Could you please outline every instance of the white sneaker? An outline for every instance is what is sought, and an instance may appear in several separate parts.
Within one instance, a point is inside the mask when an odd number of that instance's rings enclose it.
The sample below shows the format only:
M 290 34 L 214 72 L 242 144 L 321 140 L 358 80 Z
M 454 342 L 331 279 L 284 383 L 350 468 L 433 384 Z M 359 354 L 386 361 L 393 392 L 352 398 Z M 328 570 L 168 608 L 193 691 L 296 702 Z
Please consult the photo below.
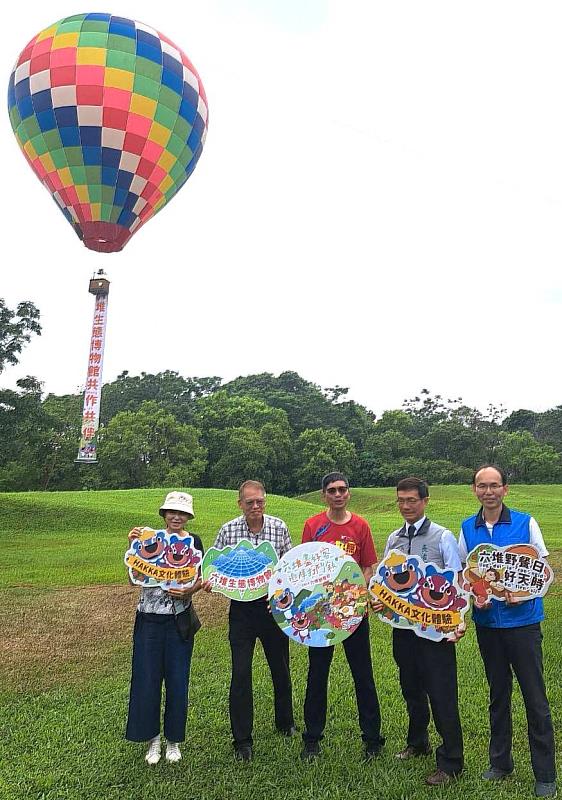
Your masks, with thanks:
M 160 735 L 158 735 L 151 740 L 150 740 L 148 749 L 145 758 L 148 764 L 153 765 L 157 764 L 160 760 L 161 756 L 161 746 Z
M 179 761 L 182 757 L 181 752 L 177 743 L 168 741 L 166 745 L 166 752 L 165 757 L 168 762 L 175 763 Z

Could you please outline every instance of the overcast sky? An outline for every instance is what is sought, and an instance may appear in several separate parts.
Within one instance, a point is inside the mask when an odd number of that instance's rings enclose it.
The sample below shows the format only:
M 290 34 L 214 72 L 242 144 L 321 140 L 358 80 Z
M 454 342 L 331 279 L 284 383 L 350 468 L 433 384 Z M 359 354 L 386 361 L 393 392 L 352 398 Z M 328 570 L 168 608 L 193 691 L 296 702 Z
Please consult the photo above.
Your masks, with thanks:
M 112 381 L 124 369 L 133 374 L 173 369 L 185 376 L 220 375 L 224 380 L 251 373 L 293 370 L 321 386 L 350 386 L 349 396 L 380 414 L 425 387 L 483 409 L 490 403 L 543 410 L 561 403 L 562 211 L 562 5 L 558 2 L 479 1 L 269 0 L 133 0 L 92 7 L 54 1 L 9 4 L 3 9 L 4 43 L 1 54 L 6 85 L 16 57 L 31 37 L 58 19 L 81 11 L 106 11 L 146 22 L 175 41 L 190 57 L 203 80 L 209 103 L 209 133 L 199 164 L 182 191 L 117 254 L 95 254 L 83 246 L 19 152 L 6 112 L 1 126 L 3 165 L 2 217 L 5 241 L 0 294 L 12 308 L 21 300 L 31 299 L 41 310 L 43 334 L 23 351 L 20 365 L 1 374 L 1 385 L 12 386 L 22 375 L 36 375 L 52 393 L 75 392 L 85 380 L 94 300 L 86 289 L 93 271 L 103 267 L 111 278 L 104 381 Z

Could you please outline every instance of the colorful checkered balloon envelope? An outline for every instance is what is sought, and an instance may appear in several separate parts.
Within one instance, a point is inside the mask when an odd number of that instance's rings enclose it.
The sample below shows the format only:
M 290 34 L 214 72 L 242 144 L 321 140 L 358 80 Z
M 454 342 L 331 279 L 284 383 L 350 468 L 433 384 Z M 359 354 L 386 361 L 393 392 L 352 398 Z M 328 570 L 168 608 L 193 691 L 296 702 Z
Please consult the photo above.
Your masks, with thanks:
M 173 197 L 191 175 L 202 152 L 207 129 L 207 100 L 201 80 L 187 56 L 168 38 L 145 24 L 109 14 L 94 13 L 69 16 L 37 34 L 21 52 L 9 81 L 8 102 L 11 125 L 23 153 L 42 183 L 46 186 L 86 247 L 103 253 L 121 250 L 132 235 Z

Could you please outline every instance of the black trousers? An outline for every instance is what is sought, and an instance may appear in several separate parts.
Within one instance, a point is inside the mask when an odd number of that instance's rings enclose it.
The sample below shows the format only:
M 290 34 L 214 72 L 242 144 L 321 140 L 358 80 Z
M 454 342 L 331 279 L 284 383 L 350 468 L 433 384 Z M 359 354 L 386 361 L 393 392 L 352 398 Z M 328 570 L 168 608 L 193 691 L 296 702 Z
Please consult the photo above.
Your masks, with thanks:
M 401 689 L 408 711 L 409 721 L 407 744 L 421 750 L 429 746 L 428 727 L 430 719 L 430 705 L 435 726 L 443 742 L 436 749 L 437 767 L 450 775 L 459 774 L 463 768 L 463 740 L 458 707 L 457 671 L 455 645 L 444 640 L 437 642 L 417 636 L 413 631 L 393 629 L 393 656 L 398 666 Z
M 344 651 L 353 677 L 362 739 L 370 745 L 384 745 L 384 739 L 381 735 L 381 721 L 379 704 L 373 676 L 369 638 L 369 625 L 366 616 L 354 633 L 343 642 Z M 322 739 L 326 722 L 328 679 L 334 651 L 334 646 L 309 648 L 309 664 L 304 711 L 305 729 L 303 736 L 305 742 L 318 741 Z
M 232 672 L 229 699 L 229 707 L 232 732 L 235 746 L 252 743 L 253 714 L 252 663 L 256 639 L 261 641 L 273 681 L 275 722 L 277 728 L 286 729 L 294 725 L 292 702 L 292 690 L 289 666 L 289 639 L 282 631 L 269 612 L 266 600 L 260 600 L 247 602 L 231 601 L 229 616 L 229 637 L 232 661 Z
M 536 781 L 551 782 L 556 780 L 554 735 L 549 705 L 544 685 L 542 655 L 542 636 L 540 623 L 512 628 L 492 628 L 476 625 L 477 638 L 490 690 L 490 737 L 489 754 L 491 766 L 509 772 L 513 770 L 511 701 L 514 671 L 521 690 L 525 706 L 532 766 Z

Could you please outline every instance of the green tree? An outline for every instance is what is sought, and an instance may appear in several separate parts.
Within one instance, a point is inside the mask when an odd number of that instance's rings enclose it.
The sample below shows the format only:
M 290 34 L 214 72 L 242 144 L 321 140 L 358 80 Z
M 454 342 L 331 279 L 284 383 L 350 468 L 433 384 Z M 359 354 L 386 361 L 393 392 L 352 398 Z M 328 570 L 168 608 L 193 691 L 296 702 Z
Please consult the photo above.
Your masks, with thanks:
M 34 304 L 29 301 L 24 301 L 19 303 L 15 312 L 7 307 L 4 299 L 0 297 L 0 372 L 2 372 L 7 364 L 14 365 L 18 363 L 19 355 L 25 344 L 29 342 L 32 334 L 41 335 L 41 326 L 39 322 L 40 313 Z
M 24 491 L 42 488 L 42 479 L 45 460 L 48 456 L 50 448 L 50 430 L 49 421 L 41 403 L 42 393 L 41 383 L 36 378 L 28 377 L 17 381 L 18 390 L 0 390 L 0 491 Z
M 263 401 L 250 396 L 230 395 L 224 390 L 220 390 L 198 401 L 196 417 L 197 423 L 203 432 L 214 430 L 221 430 L 234 427 L 247 427 L 259 431 L 267 422 L 275 422 L 288 428 L 287 416 L 281 409 L 273 408 Z
M 230 394 L 250 396 L 260 399 L 271 407 L 282 409 L 286 412 L 293 435 L 297 436 L 305 430 L 320 427 L 337 429 L 360 448 L 369 433 L 375 417 L 373 413 L 353 401 L 339 402 L 349 391 L 346 387 L 336 386 L 322 390 L 319 386 L 300 377 L 297 372 L 287 371 L 276 377 L 270 373 L 264 373 L 237 378 L 223 386 L 223 390 Z
M 214 392 L 220 384 L 220 377 L 198 378 L 184 378 L 174 371 L 169 370 L 155 374 L 142 372 L 140 376 L 130 376 L 127 370 L 122 372 L 116 380 L 103 386 L 101 410 L 101 423 L 105 424 L 120 411 L 126 410 L 133 411 L 138 410 L 142 403 L 149 400 L 154 400 L 163 408 L 171 412 L 181 422 L 192 422 L 196 400 Z
M 512 433 L 503 432 L 500 436 L 500 446 L 498 450 L 498 463 L 501 463 L 508 474 L 509 481 L 513 483 L 552 483 L 562 480 L 562 460 L 560 454 L 551 446 L 537 442 L 529 431 L 519 431 Z
M 222 430 L 214 431 L 212 435 L 212 446 L 214 451 L 221 453 L 212 464 L 208 472 L 210 485 L 215 487 L 236 488 L 245 480 L 249 478 L 262 481 L 268 487 L 270 474 L 267 468 L 267 448 L 259 432 L 250 428 L 240 427 L 235 427 Z
M 305 492 L 318 488 L 322 475 L 335 470 L 344 472 L 348 477 L 352 476 L 356 467 L 357 457 L 355 445 L 334 429 L 315 428 L 303 431 L 297 439 L 295 444 L 296 484 L 298 491 Z
M 50 393 L 43 402 L 43 408 L 50 431 L 49 446 L 43 467 L 42 489 L 61 490 L 92 488 L 84 479 L 87 473 L 96 469 L 91 465 L 80 466 L 74 462 L 77 453 L 80 436 L 82 404 L 82 397 L 78 395 L 69 395 L 57 396 Z
M 418 449 L 418 442 L 400 431 L 386 428 L 386 423 L 381 426 L 377 423 L 373 433 L 368 439 L 364 449 L 359 453 L 357 471 L 356 484 L 360 486 L 367 486 L 386 485 L 388 481 L 387 472 L 390 465 L 403 459 L 416 454 Z M 385 412 L 383 417 L 390 412 Z M 404 412 L 396 412 L 401 415 Z
M 81 399 L 78 395 L 59 396 L 49 395 L 43 402 L 41 384 L 34 378 L 28 378 L 18 381 L 18 391 L 5 390 L 0 392 L 0 490 L 35 490 L 78 489 L 83 487 L 80 469 L 74 462 L 78 447 L 80 424 Z
M 260 429 L 260 437 L 266 449 L 266 460 L 264 478 L 264 484 L 271 493 L 285 494 L 293 490 L 294 486 L 293 470 L 294 466 L 294 452 L 293 443 L 288 424 L 280 424 L 276 422 L 268 422 Z
M 396 431 L 401 433 L 406 436 L 411 437 L 414 430 L 414 423 L 411 414 L 403 410 L 386 410 L 376 422 L 372 432 L 375 436 L 386 431 Z
M 450 484 L 469 483 L 472 476 L 472 469 L 465 467 L 459 466 L 445 460 L 427 460 L 420 458 L 411 457 L 399 459 L 394 462 L 385 463 L 380 465 L 379 470 L 380 481 L 379 485 L 388 486 L 394 486 L 404 477 L 415 476 L 425 480 L 430 484 Z
M 196 419 L 209 454 L 209 467 L 206 478 L 207 483 L 214 486 L 235 486 L 250 477 L 263 481 L 269 491 L 280 492 L 288 490 L 291 486 L 292 450 L 292 437 L 286 413 L 282 409 L 273 408 L 255 397 L 229 394 L 223 389 L 198 401 Z M 244 439 L 243 431 L 253 432 Z
M 193 426 L 179 423 L 172 414 L 159 407 L 155 401 L 144 401 L 137 411 L 123 411 L 115 415 L 108 425 L 99 431 L 99 444 L 100 474 L 103 485 L 108 488 L 124 488 L 178 486 L 197 486 L 206 467 L 206 449 L 199 443 L 200 432 Z
M 562 454 L 562 404 L 556 407 L 540 414 L 537 426 L 536 435 L 539 441 L 552 446 L 556 449 L 558 453 Z
M 503 421 L 502 425 L 503 429 L 509 432 L 528 431 L 533 434 L 535 433 L 540 415 L 536 412 L 526 409 L 520 409 L 513 412 Z

